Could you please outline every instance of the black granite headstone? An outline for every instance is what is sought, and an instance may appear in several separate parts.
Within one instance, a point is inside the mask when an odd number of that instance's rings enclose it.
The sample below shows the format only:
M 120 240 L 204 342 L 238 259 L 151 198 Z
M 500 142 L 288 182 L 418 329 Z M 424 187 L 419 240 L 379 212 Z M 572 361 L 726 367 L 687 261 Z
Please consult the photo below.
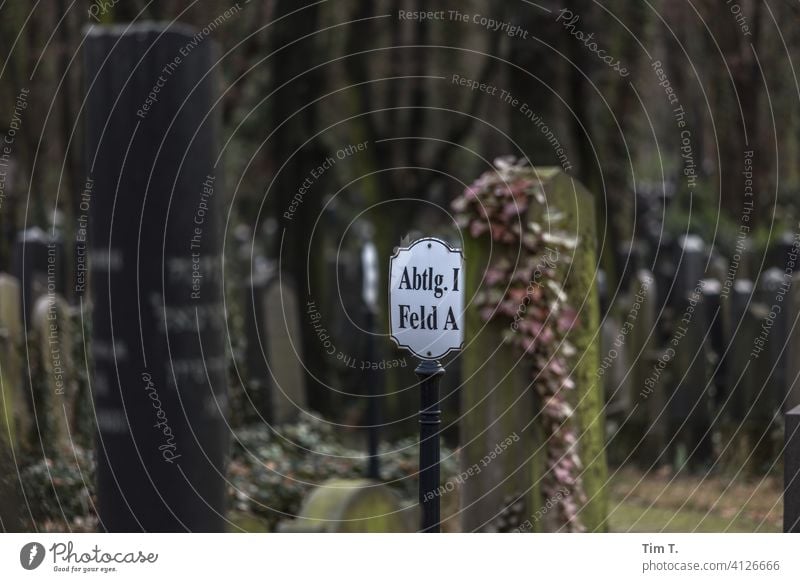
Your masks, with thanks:
M 722 288 L 719 280 L 710 278 L 703 281 L 702 290 L 706 306 L 705 313 L 707 320 L 709 344 L 710 372 L 714 388 L 713 401 L 716 406 L 723 402 L 724 394 L 725 372 L 724 368 L 725 362 L 722 356 L 727 346 L 725 330 L 725 313 L 722 308 L 721 296 Z
M 793 232 L 789 231 L 781 234 L 770 250 L 770 263 L 781 270 L 786 269 L 792 272 L 800 270 L 800 257 L 798 257 L 798 245 L 800 245 L 800 241 L 798 241 L 798 236 Z
M 795 272 L 792 278 L 793 279 L 789 302 L 789 313 L 787 318 L 788 336 L 788 342 L 787 349 L 791 355 L 800 353 L 800 272 Z M 787 394 L 784 404 L 784 412 L 800 406 L 800 357 L 787 357 L 786 379 L 787 383 Z
M 790 312 L 790 296 L 788 292 L 791 285 L 791 278 L 785 278 L 783 270 L 773 267 L 764 272 L 759 280 L 758 291 L 759 302 L 764 306 L 766 315 L 762 317 L 758 337 L 764 342 L 757 346 L 764 350 L 759 353 L 755 363 L 760 384 L 757 388 L 760 417 L 770 420 L 781 407 L 787 393 L 786 369 L 788 333 L 787 318 Z
M 800 533 L 800 405 L 785 414 L 785 437 L 784 460 L 784 509 L 783 530 L 787 533 Z
M 702 465 L 711 459 L 712 449 L 711 445 L 709 388 L 710 384 L 707 365 L 708 333 L 705 298 L 702 293 L 691 292 L 686 298 L 686 308 L 676 321 L 676 327 L 673 335 L 675 358 L 672 368 L 672 377 L 675 384 L 675 388 L 669 404 L 671 431 L 675 438 L 674 446 L 685 446 L 684 451 L 691 466 Z
M 747 416 L 753 391 L 754 368 L 750 359 L 757 327 L 757 323 L 751 309 L 754 290 L 753 282 L 748 279 L 740 279 L 734 282 L 729 309 L 730 332 L 725 360 L 726 379 L 725 384 L 725 409 L 724 416 L 738 424 Z
M 38 227 L 31 227 L 18 233 L 14 245 L 12 264 L 13 275 L 17 278 L 21 286 L 22 314 L 28 330 L 32 324 L 31 318 L 34 305 L 38 297 L 51 291 L 64 296 L 66 285 L 64 243 L 61 237 L 45 231 Z
M 244 291 L 244 328 L 246 340 L 245 358 L 246 370 L 245 388 L 247 397 L 243 418 L 249 422 L 273 422 L 270 395 L 271 382 L 265 347 L 266 337 L 264 326 L 266 319 L 265 307 L 267 287 L 274 274 L 274 266 L 264 257 L 256 256 L 252 260 L 248 283 Z
M 216 96 L 214 43 L 186 26 L 140 25 L 90 28 L 85 51 L 88 123 L 87 132 L 87 169 L 95 181 L 90 213 L 90 257 L 95 371 L 93 387 L 98 427 L 98 492 L 100 527 L 108 531 L 222 531 L 224 526 L 225 462 L 228 445 L 224 416 L 227 410 L 224 341 L 226 329 L 222 304 L 220 203 L 222 180 L 217 167 L 216 119 L 212 108 Z

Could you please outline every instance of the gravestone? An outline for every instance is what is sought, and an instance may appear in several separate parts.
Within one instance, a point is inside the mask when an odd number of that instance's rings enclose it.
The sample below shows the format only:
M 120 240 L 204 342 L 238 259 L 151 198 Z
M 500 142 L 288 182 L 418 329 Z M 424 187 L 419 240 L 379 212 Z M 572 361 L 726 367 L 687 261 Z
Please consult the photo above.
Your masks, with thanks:
M 746 416 L 753 396 L 754 370 L 750 357 L 758 324 L 751 308 L 754 297 L 754 283 L 748 279 L 739 279 L 734 282 L 729 309 L 730 332 L 728 350 L 725 363 L 726 377 L 726 403 L 724 416 L 737 426 Z
M 6 413 L 11 414 L 15 429 L 14 433 L 17 440 L 17 445 L 24 449 L 27 446 L 32 424 L 27 388 L 28 384 L 23 374 L 23 343 L 25 339 L 22 327 L 20 286 L 16 278 L 5 273 L 0 273 L 0 371 L 3 376 L 3 397 L 8 406 Z
M 4 397 L 0 401 L 0 533 L 22 531 L 22 510 L 24 506 L 22 500 L 18 477 L 18 460 L 19 448 L 15 439 L 17 431 L 14 421 L 14 411 L 10 401 L 5 400 L 8 381 L 5 376 L 4 370 L 0 369 L 0 396 Z
M 245 400 L 242 404 L 242 412 L 243 422 L 270 422 L 271 416 L 270 390 L 271 381 L 266 352 L 264 348 L 266 337 L 264 325 L 266 318 L 266 289 L 274 274 L 274 266 L 264 257 L 257 256 L 252 259 L 251 267 L 244 290 L 243 305 L 243 320 L 246 340 L 245 357 L 246 376 L 245 385 Z M 247 261 L 251 260 L 248 252 Z
M 634 457 L 643 465 L 649 468 L 663 449 L 666 416 L 662 414 L 666 400 L 663 388 L 665 384 L 656 382 L 653 378 L 653 368 L 657 360 L 657 342 L 659 335 L 657 324 L 657 302 L 658 292 L 655 274 L 643 267 L 635 274 L 631 309 L 628 315 L 628 319 L 631 326 L 628 339 L 629 344 L 632 412 L 630 421 L 635 429 L 634 434 L 639 444 Z
M 785 275 L 783 269 L 773 267 L 764 272 L 759 282 L 759 302 L 768 307 L 769 311 L 761 326 L 768 326 L 768 336 L 762 351 L 759 355 L 756 362 L 760 380 L 764 382 L 765 388 L 763 395 L 765 408 L 773 413 L 765 412 L 770 418 L 781 408 L 788 392 L 786 375 L 787 363 L 790 353 L 788 349 L 788 331 L 791 326 L 789 319 L 791 311 L 791 277 Z
M 532 422 L 538 408 L 530 383 L 530 375 L 520 355 L 503 342 L 507 327 L 499 321 L 485 323 L 475 307 L 466 308 L 466 344 L 461 356 L 462 376 L 460 437 L 462 470 L 470 469 L 510 435 L 517 434 L 520 439 L 479 473 L 464 481 L 461 492 L 462 531 L 470 531 L 485 528 L 503 508 L 508 497 L 525 496 L 527 509 L 532 513 L 547 501 L 540 496 L 539 485 L 545 462 L 542 429 Z M 579 322 L 568 335 L 579 356 L 573 364 L 572 376 L 575 383 L 576 431 L 580 438 L 577 446 L 584 465 L 582 480 L 589 503 L 581 509 L 580 518 L 590 532 L 602 527 L 607 513 L 604 489 L 606 481 L 606 464 L 604 450 L 603 385 L 596 372 L 600 363 L 599 344 L 599 305 L 596 283 L 597 264 L 594 199 L 582 185 L 557 168 L 533 168 L 533 172 L 550 208 L 563 213 L 566 230 L 580 238 L 571 264 L 563 268 L 571 272 L 564 286 L 578 311 Z M 498 249 L 485 234 L 482 238 L 464 237 L 464 253 L 467 259 L 464 297 L 471 298 L 480 287 L 490 259 L 497 260 Z M 529 218 L 547 226 L 543 216 L 534 215 Z
M 608 286 L 608 278 L 604 270 L 598 268 L 597 275 L 597 285 L 601 318 L 604 317 L 608 312 L 611 305 Z
M 299 306 L 294 285 L 289 282 L 286 273 L 281 273 L 269 283 L 264 296 L 264 302 L 267 361 L 269 370 L 271 413 L 272 422 L 278 425 L 295 421 L 308 410 L 303 359 Z
M 712 246 L 711 251 L 711 259 L 707 271 L 708 278 L 715 279 L 720 282 L 720 288 L 722 286 L 722 282 L 726 281 L 730 278 L 730 284 L 732 284 L 732 275 L 729 269 L 730 264 L 729 263 L 728 258 L 721 254 L 717 248 Z M 722 287 L 720 290 L 720 295 L 727 295 L 729 290 L 728 289 L 723 293 Z
M 751 356 L 751 365 L 754 369 L 754 381 L 746 430 L 752 452 L 751 461 L 751 469 L 756 472 L 766 469 L 773 463 L 780 447 L 775 429 L 777 417 L 785 397 L 787 388 L 786 379 L 787 336 L 786 315 L 790 303 L 783 298 L 788 296 L 784 287 L 785 280 L 782 269 L 772 268 L 764 272 L 759 280 L 756 293 L 757 300 L 752 307 L 752 311 L 758 321 Z
M 675 277 L 675 288 L 673 297 L 677 300 L 678 305 L 683 306 L 687 297 L 699 284 L 704 277 L 705 269 L 705 264 L 708 258 L 708 254 L 705 244 L 700 236 L 691 234 L 682 236 L 678 240 L 678 245 L 676 258 L 677 266 L 677 273 Z
M 284 533 L 300 532 L 331 533 L 408 533 L 416 531 L 413 506 L 403 506 L 398 496 L 388 486 L 365 479 L 350 480 L 344 479 L 333 479 L 324 483 L 312 491 L 304 502 L 298 516 L 294 520 L 282 522 L 278 528 Z
M 724 357 L 725 376 L 721 415 L 722 421 L 720 429 L 721 457 L 723 465 L 737 470 L 745 465 L 750 448 L 748 432 L 750 408 L 753 401 L 756 374 L 751 355 L 755 339 L 760 323 L 754 312 L 754 283 L 748 279 L 738 279 L 733 284 L 730 298 L 727 302 L 727 317 L 729 324 L 727 338 L 727 352 Z
M 596 374 L 599 364 L 599 301 L 596 276 L 599 266 L 598 241 L 595 212 L 596 198 L 579 182 L 559 169 L 550 168 L 537 170 L 548 206 L 562 213 L 570 234 L 578 236 L 578 244 L 571 257 L 571 265 L 560 265 L 560 273 L 569 273 L 564 282 L 564 288 L 578 314 L 578 320 L 565 338 L 575 347 L 577 355 L 572 362 L 571 375 L 575 383 L 574 400 L 580 458 L 584 464 L 582 479 L 588 502 L 581 510 L 580 517 L 589 532 L 605 527 L 607 506 L 604 488 L 607 481 L 602 386 Z M 543 217 L 536 217 L 541 222 Z
M 713 390 L 712 400 L 716 411 L 724 402 L 725 362 L 722 356 L 728 347 L 725 317 L 726 313 L 722 304 L 722 285 L 718 279 L 709 278 L 704 280 L 702 287 L 703 299 L 705 306 L 706 324 L 708 328 L 708 351 L 710 372 Z
M 712 460 L 712 437 L 710 427 L 710 383 L 708 373 L 707 351 L 708 347 L 706 306 L 702 292 L 691 291 L 687 297 L 686 304 L 676 321 L 673 342 L 675 357 L 671 366 L 671 375 L 674 388 L 669 403 L 670 433 L 674 440 L 672 446 L 677 467 L 687 462 L 690 469 L 704 466 Z
M 784 490 L 783 501 L 784 505 L 783 524 L 783 532 L 788 533 L 800 533 L 800 405 L 785 414 L 784 477 Z
M 19 285 L 14 277 L 0 272 L 0 532 L 23 531 L 22 512 L 23 504 L 17 473 L 17 457 L 21 451 L 22 437 L 30 427 L 26 423 L 28 417 L 22 391 L 24 384 L 21 375 L 20 351 L 22 338 L 21 327 Z
M 800 257 L 798 257 L 798 235 L 791 231 L 784 231 L 778 238 L 772 246 L 769 253 L 770 257 L 770 264 L 782 271 L 787 268 L 793 273 L 800 270 Z
M 141 24 L 89 28 L 86 39 L 85 64 L 87 83 L 87 171 L 95 180 L 89 222 L 91 230 L 90 259 L 93 311 L 94 393 L 98 424 L 97 492 L 101 529 L 108 531 L 224 531 L 225 469 L 227 451 L 225 325 L 222 303 L 221 246 L 222 181 L 215 163 L 218 152 L 216 111 L 216 51 L 211 40 L 196 41 L 196 30 L 186 25 Z
M 755 247 L 752 238 L 737 239 L 736 248 L 734 252 L 734 258 L 739 257 L 739 266 L 737 272 L 738 277 L 750 279 L 755 281 L 761 272 L 762 268 L 761 261 L 762 257 Z
M 672 296 L 676 291 L 678 284 L 676 280 L 677 266 L 677 244 L 674 239 L 665 234 L 660 244 L 657 248 L 656 262 L 654 269 L 654 274 L 656 278 L 657 299 L 657 303 L 662 309 L 662 313 L 660 319 L 668 318 L 667 311 L 671 311 Z
M 600 348 L 602 377 L 606 402 L 606 412 L 608 416 L 626 415 L 630 409 L 630 383 L 626 368 L 627 358 L 625 351 L 625 344 L 619 343 L 620 333 L 620 321 L 616 314 L 609 313 L 602 323 Z
M 788 332 L 788 345 L 787 349 L 790 355 L 787 359 L 786 375 L 787 387 L 787 393 L 783 407 L 783 411 L 789 411 L 800 405 L 800 357 L 791 357 L 791 355 L 800 354 L 800 274 L 794 273 L 792 286 L 789 296 L 789 314 L 787 320 Z
M 28 328 L 32 325 L 31 318 L 32 312 L 36 299 L 49 291 L 64 295 L 66 286 L 66 266 L 63 240 L 58 236 L 45 231 L 38 227 L 31 227 L 18 233 L 14 244 L 12 273 L 20 283 L 21 288 L 22 314 Z
M 22 521 L 22 506 L 18 483 L 15 459 L 16 455 L 15 444 L 9 435 L 14 435 L 13 412 L 6 406 L 4 402 L 0 401 L 0 529 L 0 533 L 21 531 Z M 5 378 L 0 371 L 0 382 L 5 383 Z
M 36 415 L 36 426 L 46 451 L 51 454 L 70 451 L 73 432 L 74 415 L 76 402 L 76 388 L 72 354 L 74 331 L 70 323 L 69 308 L 64 299 L 56 294 L 46 294 L 37 299 L 33 308 L 31 334 L 34 344 L 28 353 L 35 354 L 36 362 L 32 364 L 30 369 L 34 378 L 34 399 Z
M 624 462 L 631 451 L 630 434 L 630 429 L 628 417 L 632 406 L 631 397 L 632 390 L 630 373 L 628 368 L 629 358 L 627 345 L 620 342 L 621 334 L 621 324 L 616 314 L 608 313 L 604 319 L 601 331 L 600 370 L 606 401 L 605 413 L 607 426 L 609 427 L 609 440 L 612 444 L 607 451 L 609 463 L 615 464 Z

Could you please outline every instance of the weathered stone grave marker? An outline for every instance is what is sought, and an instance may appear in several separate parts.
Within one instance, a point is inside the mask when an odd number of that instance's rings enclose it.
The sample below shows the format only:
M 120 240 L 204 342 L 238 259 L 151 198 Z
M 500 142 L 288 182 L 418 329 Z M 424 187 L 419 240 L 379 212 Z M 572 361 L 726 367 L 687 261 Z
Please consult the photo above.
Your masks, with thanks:
M 98 505 L 101 528 L 110 531 L 222 531 L 224 520 L 227 400 L 224 314 L 221 303 L 221 186 L 216 166 L 215 53 L 211 40 L 196 43 L 195 30 L 183 25 L 137 24 L 89 28 L 85 53 L 87 88 L 87 170 L 95 179 L 90 218 L 91 233 L 90 258 L 93 311 L 94 392 L 98 423 Z
M 72 356 L 73 331 L 70 324 L 69 307 L 64 299 L 56 294 L 47 294 L 38 298 L 33 308 L 31 333 L 36 345 L 31 353 L 35 354 L 37 362 L 32 362 L 30 370 L 36 370 L 36 384 L 34 388 L 34 396 L 37 425 L 45 450 L 52 454 L 70 450 L 76 397 Z
M 477 466 L 482 469 L 464 481 L 459 489 L 462 531 L 484 531 L 510 499 L 524 499 L 527 512 L 532 515 L 548 501 L 541 488 L 547 454 L 540 412 L 542 407 L 531 385 L 529 362 L 506 343 L 509 327 L 499 320 L 485 321 L 473 301 L 466 310 L 466 323 L 470 336 L 461 358 L 464 383 L 461 388 L 460 461 L 463 472 Z M 578 237 L 578 244 L 568 261 L 558 261 L 558 274 L 568 274 L 564 286 L 578 312 L 578 322 L 567 334 L 568 341 L 575 347 L 576 355 L 570 362 L 570 374 L 575 383 L 574 400 L 580 457 L 584 463 L 581 477 L 588 502 L 580 508 L 580 520 L 588 531 L 602 530 L 606 523 L 606 477 L 604 401 L 602 381 L 597 372 L 600 365 L 597 239 L 593 196 L 577 181 L 557 168 L 530 168 L 530 174 L 536 189 L 547 201 L 547 208 L 555 210 L 564 218 L 554 226 Z M 465 236 L 465 251 L 470 260 L 466 267 L 466 295 L 471 297 L 486 288 L 485 275 L 488 268 L 499 261 L 515 262 L 523 259 L 517 250 L 509 251 L 493 243 L 488 233 L 477 237 Z M 542 205 L 524 200 L 520 215 L 522 223 L 548 224 Z M 481 461 L 511 434 L 518 439 L 484 468 Z M 533 529 L 546 529 L 547 525 L 538 520 Z
M 264 257 L 256 256 L 252 260 L 243 299 L 243 314 L 246 343 L 245 355 L 246 371 L 245 388 L 247 399 L 243 413 L 246 422 L 262 420 L 268 422 L 272 422 L 272 411 L 270 397 L 272 381 L 267 363 L 266 336 L 265 324 L 266 320 L 266 290 L 274 274 L 274 266 Z M 248 253 L 248 263 L 250 258 Z
M 20 351 L 22 342 L 20 289 L 17 279 L 5 273 L 0 273 L 0 532 L 22 531 L 22 511 L 23 505 L 17 474 L 17 467 L 15 460 L 22 448 L 30 427 L 28 409 L 23 391 L 25 384 L 22 378 Z
M 301 332 L 299 318 L 299 306 L 294 286 L 288 281 L 286 273 L 280 273 L 268 285 L 264 296 L 266 325 L 265 324 L 267 361 L 269 367 L 271 384 L 270 395 L 272 421 L 278 425 L 295 421 L 304 412 L 308 410 L 306 394 Z
M 691 234 L 679 237 L 676 259 L 678 265 L 675 283 L 674 297 L 681 308 L 685 306 L 688 299 L 693 290 L 697 288 L 704 276 L 705 270 L 705 264 L 708 257 L 708 251 L 702 237 Z
M 355 480 L 333 479 L 322 484 L 311 492 L 304 502 L 296 519 L 281 523 L 280 531 L 284 533 L 300 532 L 361 533 L 402 533 L 414 531 L 412 521 L 413 507 L 403 507 L 399 498 L 388 486 L 367 480 Z
M 30 407 L 28 403 L 29 397 L 26 391 L 28 385 L 23 376 L 23 351 L 24 333 L 22 327 L 20 288 L 18 280 L 14 277 L 5 273 L 0 273 L 0 371 L 3 377 L 3 397 L 8 405 L 6 413 L 12 415 L 18 445 L 25 447 L 31 428 Z

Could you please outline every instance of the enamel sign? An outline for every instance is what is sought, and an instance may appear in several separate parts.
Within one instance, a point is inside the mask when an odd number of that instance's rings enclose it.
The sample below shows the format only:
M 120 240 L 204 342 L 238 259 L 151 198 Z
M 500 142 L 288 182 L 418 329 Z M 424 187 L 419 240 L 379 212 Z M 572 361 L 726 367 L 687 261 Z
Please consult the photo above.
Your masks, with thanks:
M 407 349 L 420 359 L 437 360 L 450 352 L 462 348 L 464 333 L 463 317 L 464 258 L 460 249 L 451 248 L 447 243 L 435 238 L 423 238 L 413 242 L 408 248 L 398 248 L 390 262 L 389 294 L 391 339 L 400 347 Z

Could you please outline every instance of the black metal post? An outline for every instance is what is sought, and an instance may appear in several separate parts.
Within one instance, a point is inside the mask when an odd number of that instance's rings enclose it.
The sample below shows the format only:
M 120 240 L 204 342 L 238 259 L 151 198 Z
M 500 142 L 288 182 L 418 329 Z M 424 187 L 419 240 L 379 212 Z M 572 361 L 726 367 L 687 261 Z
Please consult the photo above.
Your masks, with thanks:
M 446 372 L 438 361 L 421 361 L 415 371 L 421 382 L 421 403 L 419 417 L 420 426 L 419 483 L 419 500 L 421 508 L 421 532 L 438 533 L 440 529 L 440 501 L 436 491 L 440 483 L 440 452 L 439 429 L 441 422 L 439 387 L 440 377 Z
M 374 330 L 375 314 L 373 309 L 367 307 L 365 325 L 367 333 L 367 345 L 365 350 L 367 395 L 368 399 L 367 405 L 368 443 L 368 454 L 367 477 L 374 480 L 380 480 L 380 472 L 378 452 L 379 438 L 379 426 L 380 422 L 378 400 L 380 390 L 377 371 L 373 368 L 372 364 L 375 359 L 375 341 Z

